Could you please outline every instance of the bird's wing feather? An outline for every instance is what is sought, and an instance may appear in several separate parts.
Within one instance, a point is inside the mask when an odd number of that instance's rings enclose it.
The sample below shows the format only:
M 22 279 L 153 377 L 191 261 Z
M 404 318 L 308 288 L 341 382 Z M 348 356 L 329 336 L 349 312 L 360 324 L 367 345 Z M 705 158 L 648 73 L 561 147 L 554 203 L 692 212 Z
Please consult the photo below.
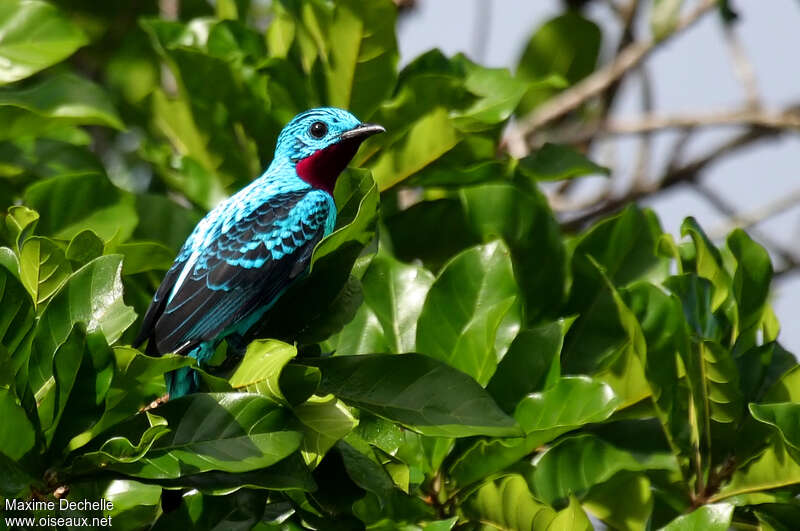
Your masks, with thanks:
M 204 341 L 212 340 L 222 331 L 252 311 L 272 302 L 306 269 L 314 247 L 324 236 L 332 205 L 325 193 L 303 190 L 273 196 L 209 241 L 193 261 L 185 266 L 191 269 L 169 298 L 155 325 L 155 337 L 159 352 L 169 352 Z

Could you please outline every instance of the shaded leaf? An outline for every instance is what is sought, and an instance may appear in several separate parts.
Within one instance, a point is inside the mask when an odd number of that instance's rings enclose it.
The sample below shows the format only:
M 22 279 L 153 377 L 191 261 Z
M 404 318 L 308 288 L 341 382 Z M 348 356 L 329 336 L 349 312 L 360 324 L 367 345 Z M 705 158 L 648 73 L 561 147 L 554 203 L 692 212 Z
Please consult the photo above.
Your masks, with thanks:
M 608 168 L 595 164 L 584 155 L 565 145 L 547 143 L 533 153 L 519 160 L 519 169 L 522 174 L 536 180 L 561 180 L 590 175 L 603 175 L 607 176 L 611 173 Z
M 392 356 L 378 355 L 339 356 L 318 359 L 302 358 L 299 363 L 317 367 L 322 371 L 321 392 L 333 394 L 347 403 L 375 414 L 409 426 L 427 435 L 459 437 L 474 435 L 518 435 L 519 431 L 512 419 L 504 414 L 485 391 L 473 380 L 463 373 L 429 357 L 417 354 L 401 354 Z

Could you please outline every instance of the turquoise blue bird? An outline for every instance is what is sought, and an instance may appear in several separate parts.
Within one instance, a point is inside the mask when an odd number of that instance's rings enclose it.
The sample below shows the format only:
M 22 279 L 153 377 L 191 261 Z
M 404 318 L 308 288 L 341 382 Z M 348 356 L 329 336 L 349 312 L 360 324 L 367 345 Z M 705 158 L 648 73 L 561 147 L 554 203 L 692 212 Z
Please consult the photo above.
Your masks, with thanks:
M 144 318 L 135 346 L 148 341 L 147 354 L 158 355 L 171 352 L 191 356 L 201 365 L 208 362 L 221 339 L 240 339 L 282 295 L 287 289 L 307 272 L 315 245 L 334 230 L 337 211 L 332 194 L 337 179 L 367 137 L 384 131 L 384 127 L 359 121 L 353 114 L 338 108 L 325 107 L 309 110 L 294 117 L 280 133 L 272 162 L 263 174 L 237 193 L 221 203 L 204 217 L 190 234 L 156 292 Z M 188 367 L 166 374 L 169 398 L 175 398 L 196 391 L 199 383 L 198 374 Z

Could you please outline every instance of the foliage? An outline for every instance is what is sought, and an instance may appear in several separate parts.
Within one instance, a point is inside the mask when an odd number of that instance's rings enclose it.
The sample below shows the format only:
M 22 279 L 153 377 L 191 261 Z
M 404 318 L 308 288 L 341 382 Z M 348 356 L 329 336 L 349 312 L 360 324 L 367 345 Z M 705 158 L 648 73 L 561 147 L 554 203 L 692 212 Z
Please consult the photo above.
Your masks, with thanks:
M 177 20 L 157 19 L 155 2 L 135 2 L 125 9 L 80 1 L 6 0 L 0 8 L 0 200 L 5 213 L 0 228 L 0 498 L 113 500 L 105 514 L 123 528 L 390 529 L 591 529 L 590 515 L 616 529 L 727 529 L 731 524 L 791 529 L 800 509 L 800 368 L 777 341 L 778 325 L 768 300 L 772 269 L 768 254 L 739 229 L 718 249 L 693 219 L 686 220 L 680 242 L 662 232 L 654 213 L 631 206 L 578 234 L 563 234 L 537 183 L 606 172 L 569 147 L 550 145 L 522 160 L 497 155 L 502 129 L 515 112 L 527 111 L 594 70 L 601 41 L 597 26 L 575 13 L 554 18 L 533 35 L 516 74 L 431 50 L 398 71 L 393 2 L 275 1 L 265 31 L 256 30 L 266 15 L 247 0 L 186 1 Z M 221 198 L 258 175 L 270 158 L 278 130 L 294 113 L 319 104 L 342 105 L 389 131 L 368 141 L 334 190 L 340 212 L 338 229 L 316 248 L 309 280 L 291 289 L 259 327 L 238 367 L 213 366 L 202 373 L 204 392 L 150 407 L 165 392 L 163 374 L 194 362 L 172 354 L 152 359 L 129 345 L 152 293 L 193 224 Z

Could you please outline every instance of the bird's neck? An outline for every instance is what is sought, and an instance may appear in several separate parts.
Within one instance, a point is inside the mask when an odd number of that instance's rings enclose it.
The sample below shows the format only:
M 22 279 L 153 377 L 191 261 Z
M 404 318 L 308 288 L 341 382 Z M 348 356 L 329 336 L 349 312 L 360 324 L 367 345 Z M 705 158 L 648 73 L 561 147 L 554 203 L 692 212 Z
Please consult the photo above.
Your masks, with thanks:
M 311 155 L 298 161 L 295 166 L 295 171 L 300 178 L 314 188 L 320 189 L 332 194 L 337 178 L 351 160 L 358 149 L 359 144 L 354 142 L 337 142 L 323 149 L 317 151 Z

